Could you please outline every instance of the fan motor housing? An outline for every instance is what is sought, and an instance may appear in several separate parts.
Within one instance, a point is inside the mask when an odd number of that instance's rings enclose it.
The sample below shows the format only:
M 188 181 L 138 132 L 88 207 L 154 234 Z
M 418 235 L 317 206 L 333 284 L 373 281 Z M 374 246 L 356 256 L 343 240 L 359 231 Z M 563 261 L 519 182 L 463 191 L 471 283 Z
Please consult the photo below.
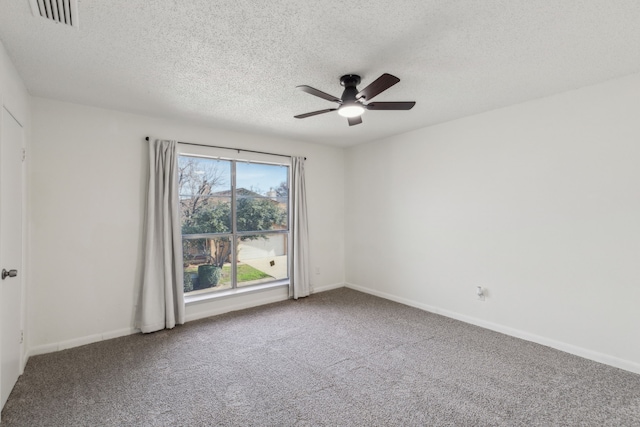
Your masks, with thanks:
M 350 74 L 346 75 L 343 75 L 340 79 L 340 84 L 345 87 L 356 87 L 361 81 L 361 79 L 359 75 L 355 75 Z
M 340 78 L 341 85 L 345 87 L 344 91 L 341 98 L 343 104 L 348 103 L 352 103 L 357 101 L 356 95 L 359 93 L 356 87 L 360 82 L 361 80 L 360 76 L 356 75 L 345 75 Z

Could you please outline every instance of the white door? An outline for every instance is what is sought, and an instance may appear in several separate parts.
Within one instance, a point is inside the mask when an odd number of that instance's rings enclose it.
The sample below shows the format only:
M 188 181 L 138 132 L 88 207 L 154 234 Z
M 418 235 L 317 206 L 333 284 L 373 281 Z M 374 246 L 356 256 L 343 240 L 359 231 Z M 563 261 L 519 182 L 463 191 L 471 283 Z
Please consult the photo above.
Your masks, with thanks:
M 22 262 L 22 195 L 23 128 L 3 106 L 0 128 L 0 269 L 5 271 L 0 282 L 0 358 L 1 363 L 0 376 L 0 407 L 3 407 L 20 373 L 21 343 L 21 312 L 23 279 Z

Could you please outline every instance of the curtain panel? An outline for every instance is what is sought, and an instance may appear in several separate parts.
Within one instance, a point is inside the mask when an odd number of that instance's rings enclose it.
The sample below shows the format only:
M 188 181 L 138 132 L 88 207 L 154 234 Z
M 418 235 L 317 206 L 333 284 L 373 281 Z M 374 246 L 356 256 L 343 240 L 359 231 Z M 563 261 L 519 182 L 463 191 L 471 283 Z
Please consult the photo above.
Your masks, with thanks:
M 182 260 L 182 243 L 178 205 L 179 201 L 177 175 L 177 142 L 164 140 L 149 141 L 149 176 L 144 253 L 143 279 L 138 307 L 138 320 L 137 325 L 144 334 L 167 328 L 171 329 L 177 324 L 183 324 L 185 313 L 183 289 Z
M 292 225 L 291 229 L 292 233 L 292 275 L 289 290 L 289 296 L 295 299 L 308 296 L 310 291 L 309 244 L 306 193 L 304 171 L 304 157 L 292 157 L 291 161 L 292 169 L 291 173 L 292 179 L 291 187 L 292 209 Z

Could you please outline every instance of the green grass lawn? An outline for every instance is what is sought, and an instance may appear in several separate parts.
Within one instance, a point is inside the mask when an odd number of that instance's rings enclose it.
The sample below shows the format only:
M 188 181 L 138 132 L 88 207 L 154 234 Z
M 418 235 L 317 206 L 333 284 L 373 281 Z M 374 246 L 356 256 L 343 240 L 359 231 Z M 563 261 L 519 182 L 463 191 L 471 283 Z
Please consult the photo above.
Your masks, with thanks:
M 238 282 L 243 282 L 257 280 L 270 277 L 272 277 L 261 271 L 254 268 L 247 264 L 238 264 L 237 266 Z M 221 283 L 228 282 L 230 281 L 231 271 L 231 265 L 223 265 L 222 272 Z M 197 273 L 197 266 L 189 266 L 184 269 L 185 273 Z

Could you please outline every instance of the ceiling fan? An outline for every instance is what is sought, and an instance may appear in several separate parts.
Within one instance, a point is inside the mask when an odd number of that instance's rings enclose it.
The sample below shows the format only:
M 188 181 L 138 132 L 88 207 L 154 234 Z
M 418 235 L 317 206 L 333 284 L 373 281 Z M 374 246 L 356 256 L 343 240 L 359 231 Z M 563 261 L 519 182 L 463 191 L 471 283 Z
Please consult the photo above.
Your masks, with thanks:
M 357 86 L 361 80 L 360 76 L 351 74 L 340 77 L 340 84 L 345 88 L 341 98 L 336 97 L 306 85 L 296 86 L 300 90 L 327 100 L 338 103 L 338 107 L 311 112 L 294 116 L 296 118 L 300 119 L 337 110 L 340 115 L 348 119 L 349 126 L 357 125 L 362 123 L 361 116 L 365 110 L 410 110 L 415 104 L 415 102 L 384 102 L 370 103 L 369 101 L 382 92 L 386 90 L 400 81 L 400 79 L 390 74 L 384 73 L 372 83 L 360 91 L 358 91 Z

